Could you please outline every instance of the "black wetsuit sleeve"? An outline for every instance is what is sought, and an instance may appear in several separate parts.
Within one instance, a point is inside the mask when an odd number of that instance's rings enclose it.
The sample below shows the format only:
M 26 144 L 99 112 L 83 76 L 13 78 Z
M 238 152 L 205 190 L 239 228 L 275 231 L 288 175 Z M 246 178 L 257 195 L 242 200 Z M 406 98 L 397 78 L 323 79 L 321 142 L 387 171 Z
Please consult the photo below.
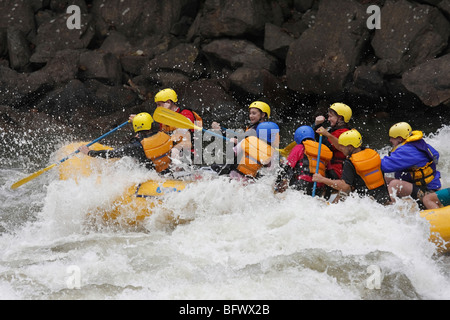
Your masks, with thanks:
M 353 187 L 355 187 L 357 183 L 357 179 L 358 175 L 357 176 L 356 170 L 352 163 L 348 160 L 345 160 L 343 164 L 343 169 L 342 180 L 347 184 Z
M 99 157 L 107 159 L 110 158 L 121 158 L 127 156 L 136 158 L 141 159 L 145 154 L 142 147 L 141 143 L 137 140 L 136 140 L 124 146 L 117 149 L 111 150 L 99 150 L 97 151 L 93 150 L 89 151 L 88 155 L 92 157 Z

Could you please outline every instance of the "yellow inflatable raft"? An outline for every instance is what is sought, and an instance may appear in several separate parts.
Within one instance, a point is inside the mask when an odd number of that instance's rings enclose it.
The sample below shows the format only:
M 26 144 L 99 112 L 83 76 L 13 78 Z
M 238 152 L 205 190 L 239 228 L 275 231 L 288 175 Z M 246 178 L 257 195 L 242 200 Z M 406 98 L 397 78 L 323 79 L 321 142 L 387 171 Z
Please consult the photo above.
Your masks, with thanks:
M 105 221 L 114 222 L 134 226 L 153 214 L 154 207 L 162 204 L 162 196 L 170 192 L 180 192 L 186 188 L 193 180 L 162 180 L 151 180 L 128 188 L 108 209 L 95 212 L 95 215 L 100 216 Z M 437 244 L 444 252 L 450 251 L 450 206 L 438 209 L 421 211 L 420 215 L 430 223 L 430 228 L 431 232 L 430 241 Z M 83 155 L 79 155 L 71 158 L 60 165 L 59 170 L 61 180 L 76 179 L 80 177 L 86 177 L 92 174 L 91 164 L 93 159 Z M 64 157 L 73 152 L 86 143 L 74 143 L 60 149 L 60 157 Z M 112 149 L 97 143 L 89 148 L 95 150 Z M 176 219 L 172 216 L 172 222 L 177 223 Z
M 155 207 L 162 204 L 162 196 L 168 193 L 177 192 L 181 192 L 189 184 L 195 180 L 168 180 L 162 178 L 158 180 L 150 180 L 137 185 L 130 187 L 107 208 L 95 209 L 88 214 L 93 218 L 100 217 L 103 221 L 116 223 L 122 225 L 136 226 L 146 218 L 151 216 Z M 59 176 L 60 180 L 67 180 L 72 179 L 76 181 L 82 177 L 89 177 L 92 173 L 92 168 L 91 166 L 93 158 L 80 154 L 71 158 L 59 165 Z M 73 143 L 62 148 L 58 153 L 59 158 L 70 154 L 86 143 Z M 90 147 L 91 150 L 102 150 L 111 148 L 97 143 Z M 169 214 L 170 223 L 176 223 L 178 220 Z
M 430 223 L 431 227 L 430 226 L 431 232 L 430 241 L 438 245 L 442 252 L 448 252 L 450 249 L 450 206 L 441 208 L 429 210 L 425 210 L 420 213 L 421 217 L 425 218 Z

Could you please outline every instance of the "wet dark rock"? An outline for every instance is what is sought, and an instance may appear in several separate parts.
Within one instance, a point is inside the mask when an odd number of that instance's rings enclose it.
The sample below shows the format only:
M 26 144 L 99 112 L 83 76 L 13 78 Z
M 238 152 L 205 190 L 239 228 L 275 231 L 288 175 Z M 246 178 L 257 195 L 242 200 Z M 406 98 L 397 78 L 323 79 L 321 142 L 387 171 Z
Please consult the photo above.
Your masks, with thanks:
M 198 59 L 199 55 L 199 51 L 194 45 L 182 43 L 173 48 L 166 52 L 156 57 L 149 62 L 145 67 L 143 73 L 148 74 L 154 73 L 158 71 L 166 71 L 171 70 L 172 72 L 176 72 L 184 74 L 190 76 L 194 77 L 199 76 L 202 68 L 199 64 Z
M 111 112 L 117 112 L 115 111 L 126 109 L 141 103 L 141 101 L 136 93 L 123 86 L 115 85 L 117 86 L 112 86 L 106 85 L 96 80 L 90 80 L 85 82 L 85 86 L 89 92 L 89 94 L 93 100 L 92 105 L 96 111 L 96 115 L 100 116 L 105 115 Z
M 123 71 L 132 76 L 140 75 L 145 66 L 148 64 L 149 60 L 150 59 L 146 56 L 141 55 L 137 54 L 133 54 L 131 55 L 127 55 L 120 57 L 120 63 L 122 67 Z
M 294 5 L 295 9 L 299 11 L 300 12 L 305 12 L 313 6 L 314 2 L 314 0 L 294 0 Z
M 409 91 L 417 95 L 422 101 L 426 105 L 435 107 L 444 104 L 450 106 L 450 53 L 442 57 L 428 61 L 406 72 L 403 76 L 402 82 Z
M 31 73 L 20 73 L 8 68 L 0 67 L 0 97 L 5 104 L 19 108 L 27 107 L 34 108 L 35 101 L 39 100 L 57 84 L 64 83 L 76 78 L 78 71 L 79 52 L 72 50 L 64 50 L 56 53 L 54 58 L 42 69 Z
M 221 63 L 233 69 L 244 67 L 258 69 L 264 69 L 277 74 L 279 65 L 277 59 L 251 42 L 246 40 L 240 40 L 222 39 L 220 40 L 215 40 L 203 47 L 203 52 L 209 59 L 212 64 Z
M 85 51 L 80 54 L 80 62 L 79 62 L 81 71 L 79 76 L 83 79 L 96 79 L 101 80 L 114 85 L 119 85 L 122 81 L 122 67 L 118 58 L 114 54 L 110 53 L 104 53 L 97 51 Z
M 282 60 L 285 60 L 290 44 L 295 40 L 294 36 L 290 34 L 287 30 L 269 23 L 267 23 L 265 29 L 264 49 L 277 57 Z
M 187 75 L 180 73 L 168 71 L 159 71 L 152 73 L 148 73 L 144 76 L 149 82 L 153 84 L 153 91 L 152 95 L 156 94 L 159 88 L 165 88 L 170 87 L 170 88 L 183 86 L 187 85 L 190 81 L 190 79 Z
M 217 38 L 227 36 L 235 37 L 256 36 L 263 34 L 265 25 L 268 22 L 274 23 L 273 4 L 278 8 L 275 3 L 268 0 L 252 1 L 254 0 L 230 0 L 226 1 L 220 0 L 206 0 L 202 11 L 198 30 L 198 34 L 205 38 Z
M 70 5 L 75 5 L 79 7 L 82 14 L 83 13 L 87 13 L 88 9 L 87 6 L 86 1 L 82 0 L 48 0 L 46 1 L 39 1 L 42 2 L 49 2 L 49 6 L 51 10 L 57 13 L 66 13 L 67 7 Z M 43 3 L 44 6 L 47 3 Z
M 39 10 L 35 15 L 36 28 L 38 29 L 42 24 L 55 18 L 56 14 L 55 12 L 48 10 Z
M 7 38 L 7 28 L 0 28 L 0 57 L 5 57 L 8 55 Z
M 353 77 L 353 81 L 349 84 L 348 89 L 349 92 L 355 95 L 364 96 L 369 97 L 375 100 L 381 96 L 385 96 L 384 80 L 382 76 L 376 69 L 374 66 L 365 65 L 361 65 L 356 68 Z
M 256 97 L 261 96 L 273 96 L 270 92 L 271 88 L 277 87 L 280 82 L 280 80 L 272 74 L 265 69 L 256 69 L 243 67 L 238 69 L 234 72 L 229 77 L 231 84 L 236 90 L 245 92 Z
M 0 28 L 16 27 L 29 39 L 33 39 L 36 29 L 34 19 L 34 12 L 32 7 L 30 1 L 26 0 L 2 0 L 0 3 Z
M 20 71 L 25 71 L 25 70 L 29 63 L 31 55 L 30 45 L 22 31 L 16 27 L 9 27 L 7 30 L 7 46 L 9 55 L 9 59 L 11 68 Z
M 380 59 L 376 66 L 380 73 L 388 75 L 400 75 L 407 70 L 435 57 L 447 47 L 450 33 L 450 25 L 439 9 L 428 5 L 415 4 L 405 0 L 393 1 L 395 0 L 387 0 L 381 12 L 383 23 L 383 27 L 376 31 L 372 43 L 376 56 Z
M 443 12 L 447 19 L 447 21 L 450 17 L 450 2 L 448 1 L 440 1 L 437 6 Z
M 92 40 L 95 34 L 93 17 L 89 14 L 81 14 L 81 30 L 67 28 L 67 23 L 68 15 L 64 14 L 60 14 L 53 19 L 45 21 L 38 29 L 35 43 L 36 47 L 35 51 L 31 57 L 30 61 L 34 63 L 46 63 L 52 60 L 52 59 L 58 51 L 69 49 L 86 49 Z
M 449 106 L 450 2 L 446 0 L 199 0 L 1 0 L 0 5 L 0 102 L 3 106 L 0 113 L 0 127 L 22 126 L 20 120 L 22 116 L 39 121 L 46 117 L 65 126 L 87 131 L 108 129 L 111 123 L 120 124 L 129 113 L 154 110 L 153 96 L 162 88 L 173 87 L 178 93 L 183 104 L 201 112 L 206 124 L 216 120 L 230 126 L 239 126 L 246 121 L 247 107 L 254 100 L 265 99 L 272 107 L 276 119 L 289 124 L 294 115 L 313 115 L 325 112 L 329 104 L 338 100 L 350 104 L 356 113 L 406 114 L 424 112 L 430 107 Z M 381 29 L 370 30 L 366 22 L 371 14 L 367 11 L 369 4 L 381 7 Z M 68 5 L 78 5 L 81 12 L 81 29 L 68 29 Z
M 296 91 L 321 95 L 341 93 L 343 88 L 351 77 L 354 69 L 360 61 L 363 47 L 369 39 L 369 31 L 366 25 L 366 7 L 352 0 L 335 1 L 331 0 L 322 0 L 317 13 L 318 18 L 313 27 L 307 30 L 296 40 L 291 44 L 286 60 L 286 73 L 289 88 Z
M 163 36 L 159 35 L 147 36 L 141 39 L 129 39 L 124 35 L 116 31 L 111 31 L 103 42 L 98 51 L 105 53 L 111 53 L 120 59 L 124 72 L 130 73 L 132 75 L 141 75 L 145 67 L 151 59 L 168 51 L 172 42 L 172 37 L 168 35 Z
M 89 96 L 89 93 L 84 84 L 78 80 L 70 80 L 67 84 L 48 93 L 47 97 L 40 102 L 36 107 L 36 109 L 56 117 L 60 116 L 67 123 L 72 123 L 72 117 L 79 109 L 86 108 L 91 108 L 94 102 Z
M 180 97 L 180 104 L 185 107 L 189 108 L 202 114 L 206 128 L 210 128 L 211 122 L 216 121 L 220 123 L 225 127 L 235 124 L 235 122 L 242 123 L 247 119 L 247 115 L 242 113 L 242 109 L 227 89 L 223 87 L 220 80 L 208 79 L 202 79 L 191 82 L 188 86 L 182 87 L 175 87 Z
M 302 33 L 312 26 L 312 23 L 309 27 L 307 19 L 303 19 L 307 16 L 305 15 L 301 15 L 301 14 L 297 12 L 297 13 L 293 14 L 291 18 L 282 24 L 281 28 L 283 28 L 280 30 L 288 34 L 295 39 L 298 39 Z M 267 33 L 267 28 L 266 31 Z
M 112 53 L 118 56 L 132 52 L 132 46 L 129 40 L 131 40 L 123 34 L 114 30 L 112 30 L 105 39 L 99 49 L 99 51 L 103 52 Z
M 109 29 L 114 29 L 127 36 L 127 37 L 140 38 L 150 34 L 169 34 L 173 25 L 178 22 L 183 16 L 188 15 L 192 8 L 196 9 L 198 5 L 198 0 L 174 0 L 170 1 L 148 0 L 129 0 L 125 1 L 119 0 L 94 0 L 92 6 L 92 11 L 96 16 L 99 23 L 105 22 Z

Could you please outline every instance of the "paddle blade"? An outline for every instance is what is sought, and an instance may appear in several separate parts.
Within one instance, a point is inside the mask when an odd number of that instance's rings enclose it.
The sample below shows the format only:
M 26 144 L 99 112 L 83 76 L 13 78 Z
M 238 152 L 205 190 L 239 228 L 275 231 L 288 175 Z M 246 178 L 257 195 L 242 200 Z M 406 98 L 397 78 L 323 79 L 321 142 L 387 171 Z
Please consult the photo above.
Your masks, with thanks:
M 295 141 L 291 143 L 285 148 L 283 149 L 278 149 L 279 152 L 281 156 L 286 157 L 288 157 L 291 151 L 297 144 Z
M 161 107 L 157 107 L 153 115 L 153 119 L 157 122 L 173 127 L 183 129 L 198 130 L 202 130 L 202 128 L 195 125 L 187 118 L 183 115 L 174 111 Z
M 26 183 L 36 178 L 47 171 L 48 171 L 56 166 L 58 164 L 54 164 L 50 166 L 34 173 L 27 177 L 15 183 L 10 188 L 14 190 Z
M 45 172 L 53 168 L 59 164 L 67 160 L 74 155 L 80 152 L 77 150 L 65 158 L 59 161 L 59 163 L 54 164 L 46 168 L 34 173 L 26 178 L 23 179 L 17 182 L 11 186 L 11 189 L 15 190 L 15 189 L 39 176 Z M 119 126 L 115 128 L 107 133 L 87 144 L 87 146 L 90 146 L 98 142 L 103 139 L 107 136 L 113 133 L 123 127 L 129 123 L 129 121 L 126 121 Z

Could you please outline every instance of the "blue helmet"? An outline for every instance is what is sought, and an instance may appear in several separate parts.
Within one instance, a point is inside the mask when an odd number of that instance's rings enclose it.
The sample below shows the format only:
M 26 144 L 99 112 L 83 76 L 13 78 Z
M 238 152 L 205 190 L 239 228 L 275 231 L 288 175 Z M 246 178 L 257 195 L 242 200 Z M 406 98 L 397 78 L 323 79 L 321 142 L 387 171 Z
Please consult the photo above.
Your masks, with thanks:
M 272 122 L 262 122 L 256 127 L 257 136 L 259 139 L 269 142 L 267 143 L 272 143 L 275 139 L 280 130 L 278 125 L 276 123 Z
M 304 140 L 308 138 L 314 140 L 315 140 L 315 133 L 312 127 L 308 126 L 301 126 L 296 130 L 294 135 L 294 139 L 297 144 L 301 144 Z

